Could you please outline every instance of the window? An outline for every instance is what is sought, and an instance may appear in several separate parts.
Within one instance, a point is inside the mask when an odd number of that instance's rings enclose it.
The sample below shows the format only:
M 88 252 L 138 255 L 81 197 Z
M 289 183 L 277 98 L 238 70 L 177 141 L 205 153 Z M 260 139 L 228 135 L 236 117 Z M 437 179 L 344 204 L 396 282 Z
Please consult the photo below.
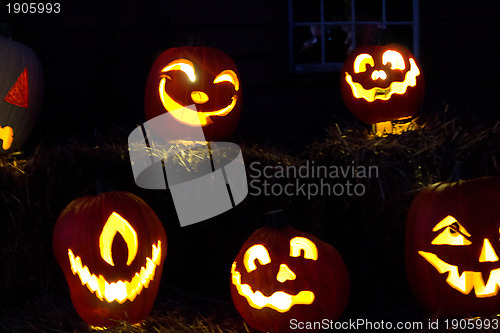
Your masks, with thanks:
M 292 72 L 332 71 L 339 70 L 346 57 L 356 46 L 364 44 L 385 44 L 393 42 L 404 45 L 414 53 L 417 58 L 419 54 L 419 22 L 418 0 L 289 0 L 290 67 Z

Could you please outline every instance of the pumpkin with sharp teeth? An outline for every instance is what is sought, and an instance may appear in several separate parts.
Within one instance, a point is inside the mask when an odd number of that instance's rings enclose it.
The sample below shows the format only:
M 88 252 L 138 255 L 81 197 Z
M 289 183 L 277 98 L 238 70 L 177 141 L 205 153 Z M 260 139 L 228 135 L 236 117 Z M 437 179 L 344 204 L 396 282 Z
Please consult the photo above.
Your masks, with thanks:
M 473 316 L 500 313 L 500 262 L 499 258 L 500 244 L 500 210 L 496 209 L 500 203 L 500 179 L 492 176 L 464 181 L 437 183 L 426 188 L 417 195 L 412 204 L 408 216 L 406 231 L 406 262 L 408 278 L 414 294 L 419 303 L 430 313 L 443 316 Z
M 230 290 L 235 307 L 248 324 L 255 328 L 263 331 L 282 332 L 290 332 L 290 320 L 295 319 L 300 322 L 320 321 L 326 319 L 334 320 L 340 316 L 347 304 L 350 284 L 346 267 L 339 253 L 330 245 L 309 234 L 300 231 L 288 225 L 282 223 L 272 226 L 267 226 L 257 230 L 244 243 L 231 268 L 231 277 Z M 282 214 L 276 212 L 271 214 Z
M 152 119 L 168 111 L 177 120 L 179 128 L 165 128 L 164 130 L 169 132 L 169 137 L 175 137 L 175 132 L 181 132 L 183 126 L 201 126 L 208 141 L 215 141 L 227 138 L 234 133 L 240 116 L 241 104 L 241 89 L 238 71 L 233 61 L 222 51 L 208 47 L 196 47 L 186 46 L 166 50 L 157 59 L 151 69 L 147 80 L 145 98 L 145 113 L 148 120 Z M 195 104 L 197 112 L 185 107 Z
M 375 45 L 369 46 L 361 46 L 355 49 L 346 59 L 341 70 L 341 88 L 343 100 L 348 108 L 358 119 L 367 124 L 373 124 L 404 119 L 414 116 L 422 102 L 424 94 L 424 80 L 420 65 L 413 54 L 403 46 L 396 44 L 391 44 L 384 46 Z
M 145 319 L 151 310 L 158 290 L 167 247 L 167 239 L 162 225 L 155 213 L 144 201 L 131 193 L 110 191 L 93 196 L 81 197 L 74 200 L 62 211 L 56 223 L 53 235 L 53 248 L 58 264 L 62 269 L 69 286 L 72 302 L 78 313 L 88 324 L 101 327 L 115 326 L 120 320 L 136 323 Z

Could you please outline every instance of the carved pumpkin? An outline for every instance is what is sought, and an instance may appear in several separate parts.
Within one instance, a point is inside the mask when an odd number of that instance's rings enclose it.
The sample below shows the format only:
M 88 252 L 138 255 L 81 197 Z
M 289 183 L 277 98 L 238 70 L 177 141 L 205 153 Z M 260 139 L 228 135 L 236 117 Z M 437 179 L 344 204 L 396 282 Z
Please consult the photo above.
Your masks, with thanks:
M 422 190 L 413 201 L 408 216 L 406 231 L 406 259 L 407 273 L 410 285 L 416 298 L 429 313 L 444 316 L 473 316 L 487 314 L 495 314 L 500 312 L 500 262 L 498 257 L 500 249 L 500 212 L 497 208 L 500 204 L 500 178 L 486 177 L 465 181 L 437 183 Z
M 422 102 L 425 89 L 423 75 L 419 63 L 409 50 L 400 45 L 394 44 L 383 46 L 374 45 L 370 46 L 361 46 L 355 49 L 347 58 L 343 65 L 341 72 L 341 88 L 343 100 L 348 108 L 358 119 L 367 124 L 373 124 L 409 118 L 415 115 Z
M 80 197 L 74 200 L 62 211 L 56 223 L 53 235 L 53 248 L 58 264 L 62 269 L 69 286 L 72 302 L 79 315 L 90 325 L 105 327 L 115 326 L 117 319 L 136 323 L 146 318 L 152 308 L 158 289 L 167 248 L 167 239 L 162 224 L 151 208 L 141 199 L 131 193 L 110 191 L 93 196 Z
M 241 102 L 241 92 L 239 74 L 233 61 L 222 51 L 207 47 L 189 47 L 169 48 L 157 58 L 151 69 L 147 80 L 145 98 L 145 113 L 148 121 L 168 111 L 181 124 L 185 126 L 203 126 L 205 137 L 208 141 L 215 141 L 227 138 L 234 133 L 240 116 Z M 185 108 L 194 104 L 198 112 Z M 167 131 L 178 131 L 177 127 L 163 129 Z M 168 136 L 175 137 L 175 133 Z M 178 137 L 183 139 L 182 134 Z
M 257 230 L 246 240 L 232 265 L 230 289 L 234 305 L 246 322 L 256 329 L 277 332 L 290 332 L 290 319 L 301 321 L 320 321 L 325 318 L 333 320 L 340 316 L 348 302 L 350 283 L 346 267 L 339 253 L 330 245 L 309 234 L 300 231 L 290 226 L 281 224 L 274 226 L 267 226 Z
M 28 138 L 35 124 L 39 111 L 41 103 L 43 91 L 43 79 L 41 64 L 33 50 L 25 45 L 0 36 L 0 153 L 10 152 L 21 147 Z

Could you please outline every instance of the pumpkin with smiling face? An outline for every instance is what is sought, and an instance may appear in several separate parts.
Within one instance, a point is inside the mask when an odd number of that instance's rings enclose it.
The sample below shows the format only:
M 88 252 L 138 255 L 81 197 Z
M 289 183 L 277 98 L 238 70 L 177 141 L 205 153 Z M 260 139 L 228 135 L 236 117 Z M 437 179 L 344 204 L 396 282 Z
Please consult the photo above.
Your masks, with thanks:
M 417 195 L 412 204 L 408 216 L 406 231 L 406 262 L 408 279 L 415 297 L 428 312 L 440 316 L 474 316 L 500 313 L 500 259 L 500 212 L 497 208 L 500 203 L 500 178 L 486 177 L 464 181 L 437 183 L 426 188 Z
M 53 250 L 58 263 L 63 271 L 70 290 L 71 299 L 77 312 L 88 324 L 101 327 L 115 326 L 120 320 L 136 323 L 145 319 L 151 310 L 158 290 L 167 248 L 167 239 L 162 224 L 151 208 L 141 199 L 131 193 L 110 191 L 93 196 L 80 197 L 72 201 L 61 213 L 57 220 L 53 234 Z
M 221 51 L 210 47 L 196 47 L 186 46 L 166 50 L 157 59 L 151 69 L 147 80 L 145 98 L 145 113 L 148 120 L 152 119 L 166 112 L 170 113 L 177 121 L 176 128 L 167 128 L 163 130 L 175 133 L 169 133 L 169 137 L 176 137 L 176 131 L 182 137 L 182 127 L 202 126 L 207 141 L 226 139 L 233 134 L 239 121 L 241 106 L 241 91 L 238 71 L 234 63 L 228 55 Z M 197 112 L 186 107 L 195 105 Z
M 257 329 L 277 333 L 290 331 L 290 320 L 295 319 L 299 321 L 320 321 L 325 318 L 333 320 L 340 316 L 348 302 L 350 284 L 347 269 L 339 253 L 330 245 L 311 235 L 286 225 L 267 226 L 257 230 L 244 243 L 231 268 L 231 277 L 230 290 L 235 307 L 248 324 Z
M 374 45 L 358 47 L 349 55 L 343 65 L 341 72 L 341 88 L 343 100 L 348 108 L 358 119 L 367 124 L 372 124 L 409 118 L 415 115 L 422 102 L 425 89 L 423 75 L 419 64 L 414 55 L 406 48 L 397 44 L 390 44 L 385 46 Z

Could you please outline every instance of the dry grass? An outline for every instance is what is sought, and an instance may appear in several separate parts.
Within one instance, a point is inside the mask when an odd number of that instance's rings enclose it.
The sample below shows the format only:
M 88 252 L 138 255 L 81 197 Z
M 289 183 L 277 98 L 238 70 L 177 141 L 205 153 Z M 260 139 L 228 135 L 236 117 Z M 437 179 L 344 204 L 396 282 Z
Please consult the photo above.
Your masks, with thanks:
M 285 208 L 294 226 L 316 234 L 333 244 L 343 256 L 349 269 L 352 283 L 352 295 L 344 318 L 370 318 L 374 320 L 428 320 L 414 302 L 406 282 L 403 251 L 404 226 L 408 207 L 415 194 L 424 186 L 447 179 L 456 161 L 463 161 L 466 178 L 500 174 L 500 123 L 487 125 L 465 119 L 455 119 L 442 115 L 419 121 L 421 127 L 414 131 L 384 138 L 373 137 L 362 125 L 339 123 L 326 128 L 326 138 L 312 142 L 297 141 L 290 137 L 268 137 L 260 141 L 246 137 L 235 138 L 243 152 L 246 164 L 258 162 L 263 166 L 299 166 L 313 160 L 316 165 L 359 166 L 378 166 L 378 178 L 352 179 L 367 186 L 364 196 L 316 196 L 309 199 L 302 196 L 249 196 L 236 208 L 210 221 L 180 229 L 168 192 L 142 190 L 135 186 L 128 158 L 127 137 L 130 131 L 119 129 L 89 138 L 47 138 L 29 153 L 0 158 L 0 209 L 1 213 L 0 254 L 0 331 L 15 332 L 88 332 L 89 328 L 81 321 L 73 309 L 59 268 L 54 261 L 51 248 L 52 228 L 59 213 L 72 198 L 93 193 L 95 180 L 106 177 L 116 189 L 134 192 L 151 205 L 164 223 L 169 239 L 169 247 L 160 294 L 150 317 L 139 327 L 123 325 L 109 332 L 249 332 L 232 305 L 228 291 L 228 270 L 233 259 L 244 240 L 253 230 L 263 224 L 263 214 L 270 209 Z M 274 179 L 279 183 L 290 179 Z M 333 183 L 342 180 L 328 179 Z
M 223 332 L 227 333 L 252 332 L 240 318 L 229 302 L 213 299 L 203 299 L 191 294 L 169 287 L 165 287 L 160 291 L 154 308 L 146 320 L 139 324 L 133 325 L 127 322 L 117 322 L 115 327 L 106 329 L 88 326 L 79 318 L 69 301 L 65 286 L 61 286 L 57 293 L 53 291 L 49 295 L 45 292 L 40 294 L 25 304 L 22 308 L 9 312 L 0 322 L 0 332 L 64 332 L 85 333 L 92 332 L 115 333 L 144 333 L 148 332 L 169 333 L 191 333 L 196 332 L 219 333 Z

